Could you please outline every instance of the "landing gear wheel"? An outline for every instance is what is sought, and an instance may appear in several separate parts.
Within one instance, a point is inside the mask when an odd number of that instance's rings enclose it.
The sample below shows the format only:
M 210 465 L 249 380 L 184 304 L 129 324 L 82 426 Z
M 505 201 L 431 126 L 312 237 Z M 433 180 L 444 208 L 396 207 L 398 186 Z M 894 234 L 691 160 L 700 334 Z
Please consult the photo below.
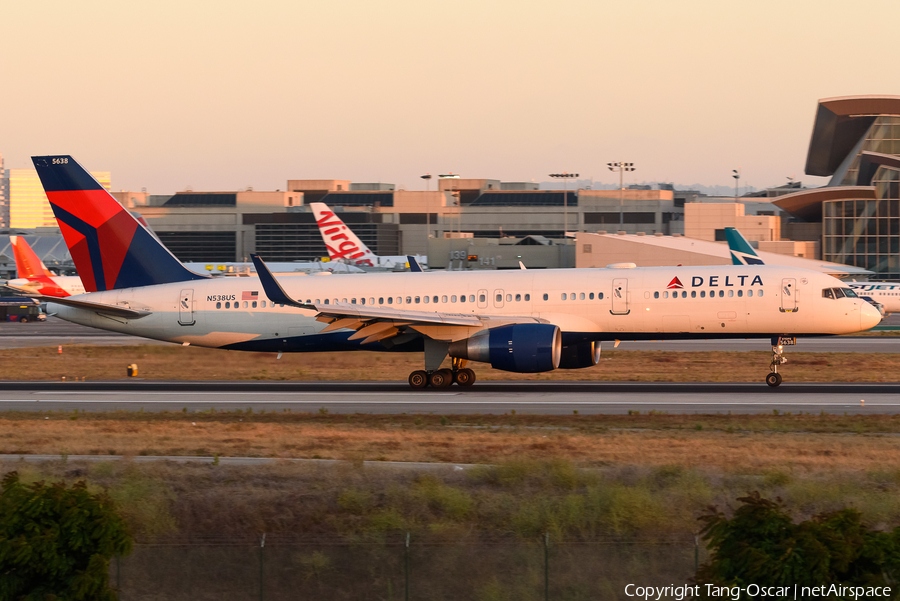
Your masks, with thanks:
M 440 369 L 431 373 L 429 377 L 429 383 L 434 388 L 444 388 L 449 387 L 452 383 L 453 376 L 451 371 L 447 369 Z
M 419 370 L 412 372 L 409 376 L 408 381 L 410 386 L 415 389 L 424 389 L 427 385 L 429 379 L 427 373 L 423 370 Z
M 776 387 L 781 384 L 782 380 L 781 374 L 777 373 L 769 373 L 766 377 L 766 383 L 771 387 Z
M 458 385 L 465 387 L 472 386 L 476 379 L 475 373 L 472 369 L 468 368 L 464 368 L 455 373 L 455 380 Z

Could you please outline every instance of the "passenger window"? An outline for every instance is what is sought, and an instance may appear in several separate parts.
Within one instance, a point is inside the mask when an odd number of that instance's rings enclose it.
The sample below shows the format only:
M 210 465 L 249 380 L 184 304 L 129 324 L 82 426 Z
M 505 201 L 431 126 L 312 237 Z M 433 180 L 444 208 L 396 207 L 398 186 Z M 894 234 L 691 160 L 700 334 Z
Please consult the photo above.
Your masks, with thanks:
M 462 303 L 466 302 L 466 295 L 460 295 L 460 302 Z
M 451 301 L 452 303 L 456 303 L 457 301 L 457 297 L 456 295 L 452 295 L 451 297 Z
M 512 296 L 511 294 L 507 294 L 506 296 L 506 300 L 507 302 L 511 302 L 512 300 Z
M 585 293 L 581 292 L 583 293 L 580 293 L 579 298 L 581 300 L 585 300 Z
M 547 293 L 544 293 L 543 296 L 543 300 L 546 301 L 547 301 L 549 297 Z
M 248 308 L 248 301 L 243 301 L 243 308 Z
M 654 294 L 654 299 L 658 299 L 660 296 L 659 291 L 655 291 Z M 592 293 L 592 297 L 593 299 L 593 295 Z
M 469 295 L 469 302 L 475 302 L 475 295 L 473 294 L 474 295 Z M 485 302 L 486 300 L 485 295 L 481 295 L 482 302 Z
M 737 296 L 740 298 L 743 297 L 743 290 L 738 290 L 737 292 Z
M 753 290 L 748 290 L 747 296 L 749 297 L 753 297 Z
M 393 304 L 393 297 L 388 297 L 387 300 L 388 305 Z
M 443 303 L 447 303 L 448 302 L 448 298 L 447 295 L 443 295 L 441 298 L 441 302 Z M 455 301 L 455 296 L 454 298 L 454 303 Z
M 728 296 L 731 297 L 735 296 L 734 295 L 734 291 L 733 290 L 729 290 L 728 292 Z
M 572 292 L 570 295 L 570 300 L 575 300 L 576 298 L 576 293 Z
M 424 299 L 424 301 L 427 305 L 430 301 L 430 297 L 429 296 L 425 296 Z
M 375 304 L 375 300 L 374 297 L 370 297 L 369 299 L 369 303 L 370 305 L 374 305 Z
M 724 296 L 724 290 L 719 290 L 719 292 L 718 296 L 721 298 L 725 297 Z
M 682 291 L 681 293 L 681 297 L 683 298 L 687 298 L 687 291 Z
M 366 300 L 365 297 L 361 297 L 363 298 L 360 298 L 360 303 L 361 305 L 365 305 L 366 304 Z
M 216 305 L 216 309 L 221 309 L 222 304 L 221 302 L 217 302 Z
M 594 294 L 592 291 L 590 294 L 589 292 L 589 300 L 593 300 L 595 295 Z M 658 297 L 658 292 L 657 294 L 657 299 Z
M 697 294 L 696 290 L 692 290 L 694 291 L 691 291 L 691 298 L 696 298 Z
M 267 307 L 267 303 L 266 301 L 262 301 L 261 306 L 262 308 L 266 308 Z M 307 304 L 309 304 L 309 300 L 307 300 Z
M 521 300 L 521 294 L 516 294 L 515 297 L 516 302 L 522 301 Z
M 252 301 L 252 308 L 257 308 L 257 301 Z
M 561 296 L 561 300 L 565 301 L 566 299 L 567 301 L 567 295 L 566 293 L 562 293 Z
M 524 300 L 526 301 L 530 301 L 530 294 L 525 294 Z
M 706 296 L 706 292 L 705 290 L 701 290 L 700 293 L 700 298 L 705 298 Z
M 340 303 L 347 304 L 347 298 L 342 298 Z M 335 299 L 335 303 L 337 304 L 337 299 Z
M 356 298 L 352 298 L 351 300 L 351 304 L 357 304 L 357 300 Z
M 415 303 L 418 304 L 420 303 L 420 298 L 421 297 L 417 296 L 415 298 Z M 410 297 L 407 297 L 407 303 L 411 302 L 410 301 Z
M 438 297 L 439 296 L 435 295 L 432 300 L 433 300 L 433 303 L 438 303 Z
M 384 299 L 383 297 L 379 297 L 378 302 L 379 305 L 383 305 L 384 303 Z
M 664 300 L 666 298 L 669 298 L 669 293 L 668 291 L 664 291 L 663 296 Z
M 328 305 L 329 303 L 329 299 L 325 299 L 324 302 L 325 305 Z
M 758 290 L 758 295 L 756 296 L 761 297 L 763 296 L 763 290 L 762 289 Z
M 598 299 L 602 299 L 601 300 L 604 298 L 604 294 L 603 292 L 599 292 L 598 295 Z

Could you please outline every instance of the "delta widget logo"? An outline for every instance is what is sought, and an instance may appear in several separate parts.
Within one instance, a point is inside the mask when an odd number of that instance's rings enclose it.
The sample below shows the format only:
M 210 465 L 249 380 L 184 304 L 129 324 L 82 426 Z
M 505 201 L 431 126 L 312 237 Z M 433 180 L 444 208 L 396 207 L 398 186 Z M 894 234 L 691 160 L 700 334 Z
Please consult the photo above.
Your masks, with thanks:
M 670 282 L 667 287 L 667 289 L 683 289 L 684 287 L 677 276 L 676 275 Z

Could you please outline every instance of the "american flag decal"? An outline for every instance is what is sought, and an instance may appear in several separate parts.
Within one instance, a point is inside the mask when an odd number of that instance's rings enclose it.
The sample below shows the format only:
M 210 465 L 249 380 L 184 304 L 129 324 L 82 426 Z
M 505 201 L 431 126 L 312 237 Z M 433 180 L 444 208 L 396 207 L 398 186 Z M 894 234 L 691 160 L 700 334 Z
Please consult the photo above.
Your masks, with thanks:
M 251 301 L 258 300 L 258 291 L 242 291 L 242 301 Z

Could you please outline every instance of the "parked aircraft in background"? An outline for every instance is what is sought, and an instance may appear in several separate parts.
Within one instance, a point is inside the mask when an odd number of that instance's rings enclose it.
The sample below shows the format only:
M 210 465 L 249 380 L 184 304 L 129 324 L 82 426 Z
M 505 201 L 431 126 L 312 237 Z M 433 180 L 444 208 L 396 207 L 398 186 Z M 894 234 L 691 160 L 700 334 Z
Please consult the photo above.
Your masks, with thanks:
M 900 283 L 871 281 L 863 282 L 850 281 L 845 283 L 861 297 L 877 307 L 882 313 L 887 314 L 900 311 Z M 750 244 L 736 228 L 726 227 L 726 237 L 734 265 L 763 265 L 764 263 L 758 256 Z
M 324 203 L 310 203 L 318 227 L 332 262 L 338 261 L 363 267 L 380 267 L 391 269 L 409 267 L 406 255 L 398 256 L 379 256 L 374 254 L 344 222 Z M 421 256 L 416 256 L 417 261 L 422 267 L 427 269 L 427 257 Z
M 49 297 L 63 297 L 75 294 L 83 294 L 85 290 L 80 278 L 76 276 L 58 276 L 49 271 L 24 238 L 17 236 L 10 236 L 18 278 L 6 281 L 7 286 L 18 291 L 38 293 Z
M 624 263 L 613 269 L 583 269 L 435 272 L 423 278 L 401 273 L 373 273 L 363 277 L 273 276 L 259 257 L 254 256 L 258 277 L 212 279 L 189 271 L 151 235 L 69 155 L 33 157 L 33 161 L 87 291 L 84 295 L 47 300 L 51 310 L 63 319 L 108 330 L 183 344 L 245 351 L 284 352 L 364 350 L 424 352 L 424 369 L 411 372 L 408 383 L 415 388 L 473 384 L 476 375 L 467 362 L 483 362 L 507 372 L 530 373 L 592 367 L 599 362 L 601 341 L 617 340 L 755 337 L 772 339 L 773 357 L 766 380 L 771 387 L 782 382 L 778 366 L 784 363 L 783 344 L 793 344 L 796 336 L 842 334 L 870 328 L 881 319 L 877 311 L 838 280 L 820 272 L 772 266 L 636 267 Z M 824 293 L 841 289 L 841 298 Z M 449 356 L 451 368 L 440 368 Z

